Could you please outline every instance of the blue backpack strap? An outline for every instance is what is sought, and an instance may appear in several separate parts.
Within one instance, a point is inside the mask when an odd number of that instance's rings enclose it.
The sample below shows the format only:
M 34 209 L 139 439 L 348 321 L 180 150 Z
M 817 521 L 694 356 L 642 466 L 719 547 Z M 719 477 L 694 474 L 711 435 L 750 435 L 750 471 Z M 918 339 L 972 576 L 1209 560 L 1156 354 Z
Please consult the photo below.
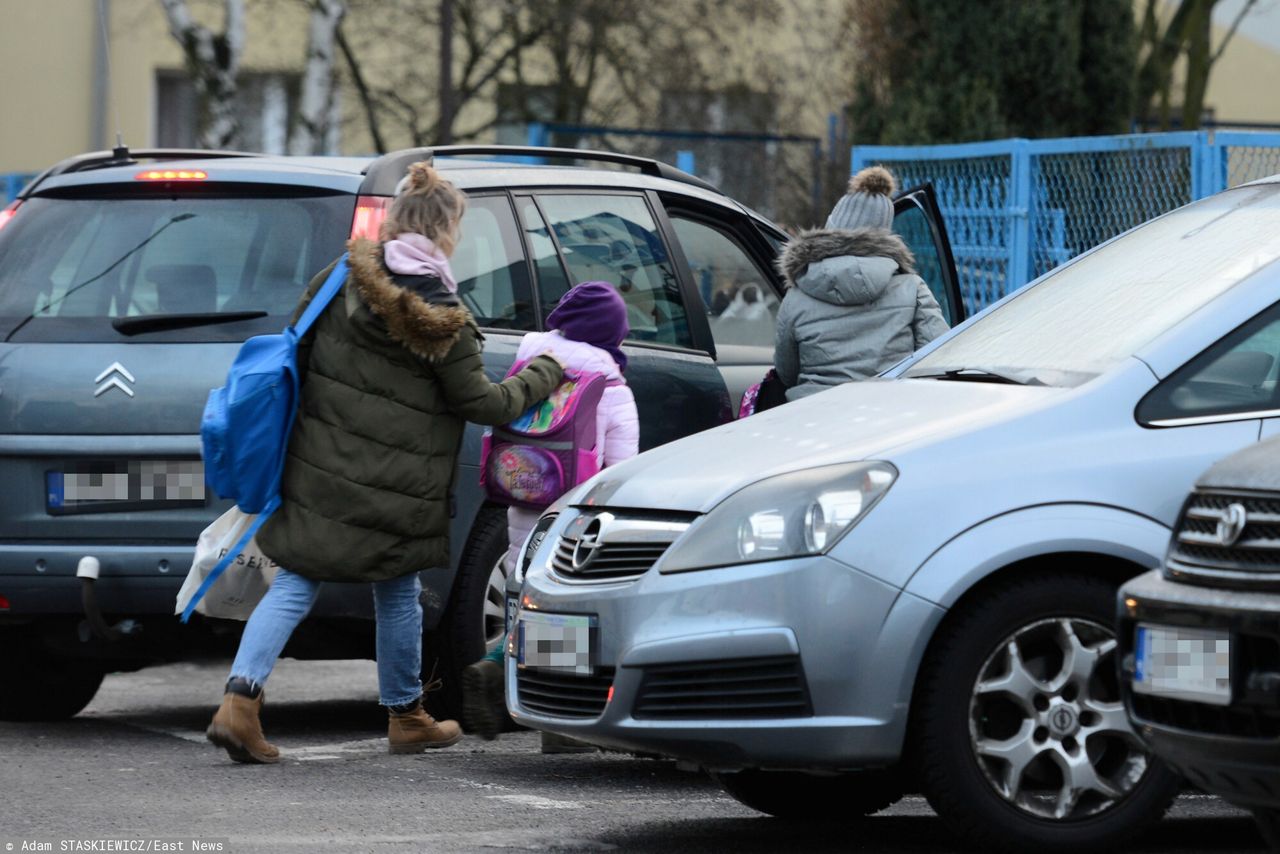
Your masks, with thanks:
M 258 515 L 255 521 L 245 532 L 239 540 L 213 568 L 197 590 L 185 608 L 180 619 L 182 623 L 187 623 L 196 606 L 220 576 L 243 551 L 265 522 L 280 505 L 280 496 L 273 497 Z
M 348 253 L 344 253 L 340 258 L 325 282 L 315 295 L 294 327 L 295 332 L 298 338 L 302 338 L 339 291 L 348 274 Z

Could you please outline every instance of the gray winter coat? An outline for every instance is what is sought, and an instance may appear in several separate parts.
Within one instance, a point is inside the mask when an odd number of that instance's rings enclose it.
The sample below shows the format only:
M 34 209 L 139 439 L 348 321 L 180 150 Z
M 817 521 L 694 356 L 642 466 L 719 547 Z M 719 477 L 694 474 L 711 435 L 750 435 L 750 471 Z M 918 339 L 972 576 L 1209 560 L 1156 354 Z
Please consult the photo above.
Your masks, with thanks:
M 814 230 L 803 232 L 787 245 L 778 263 L 789 287 L 777 317 L 775 367 L 791 401 L 842 383 L 877 375 L 946 331 L 948 326 L 930 289 L 914 271 L 912 253 L 899 236 L 885 229 L 867 228 L 852 230 Z

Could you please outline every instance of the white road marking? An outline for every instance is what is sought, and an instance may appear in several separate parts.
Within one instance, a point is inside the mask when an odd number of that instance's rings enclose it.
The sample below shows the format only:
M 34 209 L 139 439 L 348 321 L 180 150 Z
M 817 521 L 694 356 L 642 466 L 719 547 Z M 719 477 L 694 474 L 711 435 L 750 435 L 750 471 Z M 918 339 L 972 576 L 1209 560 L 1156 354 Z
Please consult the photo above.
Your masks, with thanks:
M 584 804 L 574 801 L 565 801 L 528 794 L 504 794 L 502 795 L 491 795 L 485 796 L 489 799 L 499 800 L 536 809 L 582 809 Z

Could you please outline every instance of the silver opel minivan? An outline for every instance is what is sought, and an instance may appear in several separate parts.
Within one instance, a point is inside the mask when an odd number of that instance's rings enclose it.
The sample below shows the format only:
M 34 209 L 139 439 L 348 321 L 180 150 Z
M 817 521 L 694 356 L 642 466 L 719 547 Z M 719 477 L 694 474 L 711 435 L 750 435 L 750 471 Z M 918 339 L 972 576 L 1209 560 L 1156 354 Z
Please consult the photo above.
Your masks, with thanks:
M 1125 715 L 1118 683 L 1115 594 L 1122 581 L 1159 565 L 1184 495 L 1209 462 L 1280 431 L 1280 180 L 1279 176 L 1216 195 L 1158 218 L 1070 262 L 984 311 L 877 379 L 843 386 L 656 449 L 600 474 L 560 502 L 540 523 L 509 642 L 507 702 L 518 722 L 609 746 L 678 757 L 709 769 L 742 803 L 778 816 L 856 816 L 880 810 L 906 791 L 922 791 L 951 828 L 980 849 L 1073 851 L 1121 843 L 1161 816 L 1179 787 L 1178 777 L 1148 754 Z

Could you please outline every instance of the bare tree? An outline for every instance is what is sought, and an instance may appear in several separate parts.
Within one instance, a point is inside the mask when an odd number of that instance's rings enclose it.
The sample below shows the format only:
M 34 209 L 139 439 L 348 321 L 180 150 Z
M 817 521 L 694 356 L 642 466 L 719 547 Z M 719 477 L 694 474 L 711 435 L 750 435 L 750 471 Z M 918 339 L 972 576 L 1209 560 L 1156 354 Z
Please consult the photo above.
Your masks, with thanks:
M 290 155 L 326 154 L 326 138 L 333 109 L 335 82 L 335 49 L 338 30 L 347 11 L 346 0 L 308 0 L 311 8 L 308 36 L 308 46 L 299 111 L 291 133 L 288 148 Z
M 198 140 L 203 147 L 213 149 L 234 147 L 238 140 L 239 126 L 235 113 L 236 80 L 245 43 L 245 0 L 223 0 L 224 16 L 223 32 L 217 34 L 192 18 L 186 0 L 160 0 L 168 21 L 171 33 L 182 49 L 185 61 L 195 87 L 202 125 Z
M 1236 33 L 1243 19 L 1256 6 L 1256 0 L 1245 0 L 1215 51 L 1212 45 L 1212 12 L 1219 0 L 1179 0 L 1167 22 L 1162 24 L 1159 14 L 1160 0 L 1147 0 L 1140 29 L 1143 54 L 1138 76 L 1138 105 L 1145 113 L 1142 119 L 1154 119 L 1161 129 L 1171 128 L 1176 94 L 1174 70 L 1180 58 L 1185 57 L 1186 63 L 1181 96 L 1180 125 L 1186 129 L 1200 128 L 1208 84 L 1213 66 L 1221 57 Z

